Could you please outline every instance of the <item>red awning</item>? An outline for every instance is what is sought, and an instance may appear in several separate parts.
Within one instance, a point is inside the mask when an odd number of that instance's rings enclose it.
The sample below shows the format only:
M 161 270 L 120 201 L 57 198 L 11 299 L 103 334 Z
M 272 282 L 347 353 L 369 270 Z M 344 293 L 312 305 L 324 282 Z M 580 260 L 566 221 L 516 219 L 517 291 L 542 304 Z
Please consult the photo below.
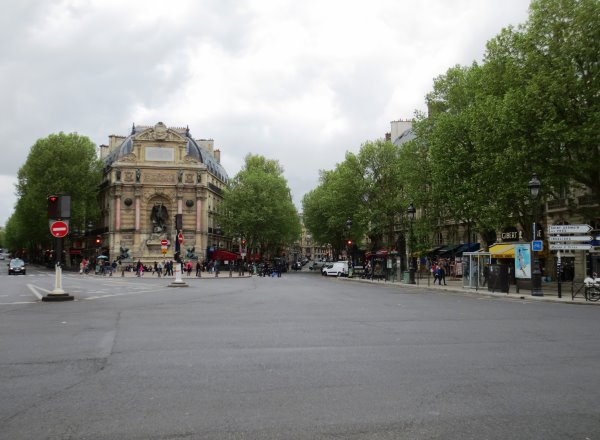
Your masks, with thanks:
M 224 250 L 217 250 L 212 253 L 211 258 L 213 260 L 229 260 L 227 261 L 241 259 L 240 255 L 236 253 Z
M 366 253 L 365 257 L 367 258 L 380 257 L 385 257 L 388 255 L 388 251 L 386 250 L 381 249 L 375 252 L 376 253 L 370 252 Z

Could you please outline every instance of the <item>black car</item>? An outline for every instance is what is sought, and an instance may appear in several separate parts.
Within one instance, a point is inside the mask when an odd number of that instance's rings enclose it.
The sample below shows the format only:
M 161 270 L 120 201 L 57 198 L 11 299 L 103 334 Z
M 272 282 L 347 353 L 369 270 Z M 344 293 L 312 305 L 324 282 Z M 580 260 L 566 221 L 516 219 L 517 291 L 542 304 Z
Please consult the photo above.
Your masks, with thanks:
M 18 258 L 14 258 L 9 262 L 8 267 L 8 273 L 9 275 L 14 274 L 21 274 L 25 275 L 26 273 L 25 262 L 22 260 Z

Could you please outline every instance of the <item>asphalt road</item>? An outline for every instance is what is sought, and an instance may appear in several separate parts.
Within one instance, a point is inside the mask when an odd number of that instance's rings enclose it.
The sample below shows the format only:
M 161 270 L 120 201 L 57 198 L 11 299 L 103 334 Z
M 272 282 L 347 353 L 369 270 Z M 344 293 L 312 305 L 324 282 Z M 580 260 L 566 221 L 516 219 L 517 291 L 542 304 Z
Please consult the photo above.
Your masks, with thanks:
M 169 288 L 165 279 L 84 277 L 66 273 L 62 287 L 77 298 L 74 302 L 54 303 L 40 302 L 37 296 L 53 288 L 53 275 L 31 268 L 26 276 L 0 276 L 0 439 L 504 439 L 600 439 L 600 308 L 480 297 L 474 295 L 369 285 L 306 273 L 288 274 L 281 278 L 219 279 L 191 279 L 189 288 Z

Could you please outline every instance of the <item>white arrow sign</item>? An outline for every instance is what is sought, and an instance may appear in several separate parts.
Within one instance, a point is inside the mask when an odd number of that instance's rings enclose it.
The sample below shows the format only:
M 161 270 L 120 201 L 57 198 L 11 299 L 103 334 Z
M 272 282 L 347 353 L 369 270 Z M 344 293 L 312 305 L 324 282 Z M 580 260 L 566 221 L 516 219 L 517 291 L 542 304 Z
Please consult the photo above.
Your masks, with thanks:
M 592 240 L 592 236 L 562 236 L 558 235 L 560 236 L 551 236 L 548 238 L 550 242 L 564 242 L 581 241 L 585 242 L 590 241 Z
M 587 233 L 591 231 L 592 227 L 586 224 L 577 224 L 573 225 L 552 225 L 548 227 L 549 234 L 566 234 L 583 233 Z
M 592 244 L 578 244 L 572 243 L 574 244 L 560 243 L 551 243 L 549 246 L 551 251 L 552 250 L 590 250 L 592 246 L 590 245 Z

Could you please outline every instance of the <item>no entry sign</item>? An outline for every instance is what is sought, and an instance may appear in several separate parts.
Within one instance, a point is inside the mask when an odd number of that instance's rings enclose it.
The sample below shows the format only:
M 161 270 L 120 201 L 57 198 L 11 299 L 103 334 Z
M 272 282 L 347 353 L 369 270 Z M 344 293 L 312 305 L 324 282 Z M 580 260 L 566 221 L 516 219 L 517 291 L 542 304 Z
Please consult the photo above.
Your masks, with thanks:
M 165 247 L 169 245 L 169 241 L 165 239 L 162 239 L 160 243 L 161 245 L 161 246 Z
M 53 236 L 57 238 L 61 238 L 65 236 L 66 236 L 69 231 L 69 227 L 68 226 L 65 222 L 61 221 L 54 221 L 50 226 L 50 231 Z

